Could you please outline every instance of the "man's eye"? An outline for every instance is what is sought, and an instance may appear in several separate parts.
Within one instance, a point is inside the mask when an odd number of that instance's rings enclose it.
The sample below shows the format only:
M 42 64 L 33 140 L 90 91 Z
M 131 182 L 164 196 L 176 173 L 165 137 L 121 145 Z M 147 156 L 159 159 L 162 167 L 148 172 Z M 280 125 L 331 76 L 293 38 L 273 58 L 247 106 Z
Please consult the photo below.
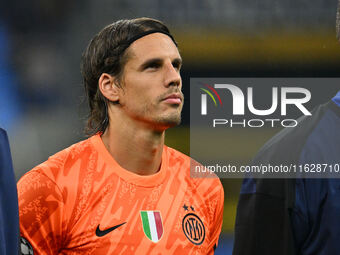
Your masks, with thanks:
M 152 63 L 148 65 L 147 68 L 155 69 L 160 67 L 160 64 L 156 63 Z
M 178 70 L 180 70 L 181 66 L 181 64 L 177 63 L 173 63 L 173 67 Z
M 182 62 L 178 60 L 174 60 L 172 63 L 173 67 L 179 71 L 180 70 L 182 66 Z

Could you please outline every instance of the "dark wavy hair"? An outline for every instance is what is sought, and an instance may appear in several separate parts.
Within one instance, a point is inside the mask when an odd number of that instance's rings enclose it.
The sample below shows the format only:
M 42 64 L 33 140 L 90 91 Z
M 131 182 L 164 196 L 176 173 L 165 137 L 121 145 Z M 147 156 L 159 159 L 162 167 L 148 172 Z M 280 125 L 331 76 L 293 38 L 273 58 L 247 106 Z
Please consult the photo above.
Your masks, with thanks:
M 107 73 L 115 77 L 117 85 L 119 85 L 124 69 L 126 63 L 129 58 L 127 42 L 137 35 L 150 30 L 160 30 L 170 34 L 169 29 L 160 21 L 149 18 L 136 18 L 138 19 L 124 20 L 120 20 L 109 25 L 102 29 L 90 42 L 82 56 L 81 72 L 90 110 L 85 131 L 87 135 L 92 135 L 100 132 L 104 132 L 109 123 L 108 112 L 107 106 L 110 102 L 103 96 L 99 89 L 98 84 L 99 79 L 102 73 Z

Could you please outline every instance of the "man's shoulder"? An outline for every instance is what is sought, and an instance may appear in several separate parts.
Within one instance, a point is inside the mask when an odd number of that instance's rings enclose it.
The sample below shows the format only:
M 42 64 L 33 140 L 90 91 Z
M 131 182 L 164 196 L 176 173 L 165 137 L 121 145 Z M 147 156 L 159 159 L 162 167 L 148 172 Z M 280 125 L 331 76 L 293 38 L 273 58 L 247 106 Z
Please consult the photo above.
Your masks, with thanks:
M 183 166 L 182 171 L 175 173 L 182 175 L 183 180 L 187 182 L 189 186 L 194 186 L 197 191 L 206 191 L 210 189 L 214 189 L 223 190 L 223 187 L 220 180 L 216 175 L 212 173 L 207 176 L 199 176 L 195 175 L 194 170 L 196 165 L 200 165 L 200 163 L 190 157 L 179 151 L 170 147 L 166 147 L 168 151 L 169 159 L 169 165 L 173 165 L 177 164 Z
M 179 151 L 178 150 L 171 147 L 165 146 L 166 151 L 167 149 L 169 160 L 175 160 L 179 158 L 181 158 L 187 162 L 190 162 L 190 157 L 183 153 Z
M 7 132 L 3 129 L 0 127 L 0 143 L 6 143 L 6 147 L 9 142 L 8 141 L 8 139 Z
M 164 145 L 164 149 L 166 153 L 167 157 L 167 167 L 172 171 L 176 169 L 176 174 L 182 175 L 186 176 L 189 172 L 190 175 L 190 164 L 191 158 L 185 154 L 173 148 Z
M 6 131 L 0 127 L 0 134 L 1 136 L 6 135 Z
M 65 176 L 71 169 L 79 168 L 76 162 L 80 160 L 87 160 L 91 154 L 92 149 L 93 150 L 91 142 L 91 138 L 78 142 L 60 151 L 51 156 L 44 162 L 38 165 L 24 175 L 22 178 L 24 178 L 28 175 L 43 175 L 52 180 L 52 181 L 56 181 L 61 174 Z
M 269 140 L 260 150 L 252 161 L 252 165 L 266 164 L 279 165 L 283 164 L 284 166 L 297 165 L 306 162 L 306 158 L 313 158 L 321 164 L 320 157 L 325 149 L 320 149 L 320 146 L 327 146 L 331 143 L 334 143 L 334 139 L 328 142 L 326 138 L 327 136 L 331 137 L 332 133 L 330 130 L 334 128 L 329 120 L 329 117 L 332 111 L 332 103 L 330 102 L 325 104 L 317 106 L 312 112 L 312 116 L 304 116 L 298 120 L 298 126 L 290 128 L 285 128 Z M 241 193 L 247 194 L 256 192 L 264 194 L 270 194 L 279 197 L 286 196 L 287 190 L 294 192 L 295 180 L 293 179 L 255 179 L 249 178 L 244 181 L 242 186 Z
M 304 147 L 308 139 L 321 122 L 327 111 L 329 111 L 329 103 L 317 106 L 312 112 L 312 116 L 303 116 L 297 120 L 298 125 L 294 127 L 287 127 L 282 130 L 266 142 L 256 155 L 253 163 L 259 163 L 257 162 L 266 163 L 270 162 L 277 163 L 295 163 Z

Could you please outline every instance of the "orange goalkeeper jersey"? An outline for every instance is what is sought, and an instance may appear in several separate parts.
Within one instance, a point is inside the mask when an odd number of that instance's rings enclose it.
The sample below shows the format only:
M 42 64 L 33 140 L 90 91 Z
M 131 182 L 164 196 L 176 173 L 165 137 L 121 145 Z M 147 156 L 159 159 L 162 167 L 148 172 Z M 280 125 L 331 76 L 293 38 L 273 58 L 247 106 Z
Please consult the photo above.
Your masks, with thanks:
M 30 243 L 35 254 L 143 254 L 213 254 L 221 231 L 224 195 L 223 188 L 218 178 L 200 179 L 190 178 L 190 158 L 175 150 L 164 146 L 160 171 L 150 176 L 137 175 L 122 168 L 107 151 L 99 135 L 95 135 L 56 154 L 23 176 L 18 183 L 20 230 L 27 250 Z

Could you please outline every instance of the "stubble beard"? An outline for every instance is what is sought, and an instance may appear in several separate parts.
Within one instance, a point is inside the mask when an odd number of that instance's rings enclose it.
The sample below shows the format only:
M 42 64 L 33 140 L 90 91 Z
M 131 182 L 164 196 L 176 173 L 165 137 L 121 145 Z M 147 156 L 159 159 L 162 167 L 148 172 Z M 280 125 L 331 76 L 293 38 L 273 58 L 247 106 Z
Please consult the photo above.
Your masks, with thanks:
M 160 117 L 159 121 L 158 119 L 158 123 L 162 124 L 169 127 L 173 127 L 179 125 L 181 122 L 181 110 L 177 111 L 179 112 L 172 113 L 166 116 L 162 117 Z
M 182 105 L 177 107 L 179 108 L 177 109 L 173 109 L 173 111 L 165 115 L 162 115 L 154 117 L 152 121 L 154 126 L 161 129 L 165 129 L 177 126 L 178 125 L 181 123 L 181 117 Z
M 182 101 L 181 105 L 176 105 L 168 106 L 172 108 L 169 112 L 170 113 L 164 114 L 160 113 L 158 116 L 154 116 L 152 120 L 151 121 L 155 127 L 162 129 L 165 129 L 177 126 L 181 123 L 181 114 L 183 106 L 183 102 Z M 153 111 L 159 107 L 163 107 L 160 105 L 163 104 L 163 100 L 166 95 L 162 95 L 157 98 L 156 102 L 159 102 L 156 104 L 149 105 L 144 108 L 144 114 L 148 116 L 148 112 L 152 112 L 153 109 Z M 182 93 L 182 98 L 184 98 L 183 95 Z
M 163 100 L 164 96 L 159 98 L 159 100 L 154 101 L 158 103 L 150 104 L 146 104 L 136 109 L 130 108 L 125 105 L 121 105 L 121 107 L 125 108 L 125 111 L 130 113 L 130 117 L 143 122 L 148 125 L 153 129 L 160 130 L 165 130 L 168 128 L 175 127 L 181 123 L 181 114 L 183 106 L 183 102 L 181 105 L 176 105 L 168 106 L 173 109 L 167 109 L 168 113 L 157 111 L 157 109 L 162 108 Z

